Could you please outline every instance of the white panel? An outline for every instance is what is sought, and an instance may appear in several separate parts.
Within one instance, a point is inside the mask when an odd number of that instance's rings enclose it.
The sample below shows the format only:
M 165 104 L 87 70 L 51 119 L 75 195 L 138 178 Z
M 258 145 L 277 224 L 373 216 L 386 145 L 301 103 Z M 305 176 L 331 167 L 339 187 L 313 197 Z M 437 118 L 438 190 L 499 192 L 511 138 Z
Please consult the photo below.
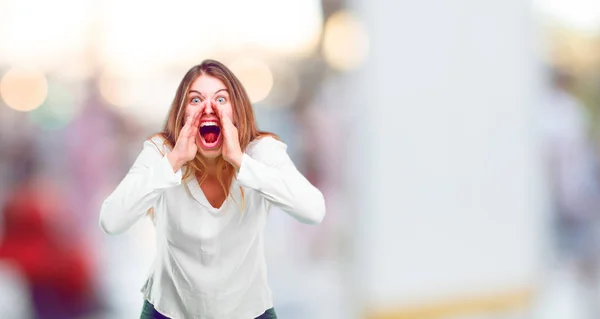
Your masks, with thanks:
M 356 128 L 352 144 L 350 178 L 356 180 L 357 208 L 356 255 L 363 296 L 370 304 L 386 306 L 413 303 L 440 297 L 469 295 L 475 292 L 494 291 L 533 284 L 540 269 L 545 243 L 542 228 L 545 216 L 545 196 L 535 134 L 534 107 L 540 91 L 528 2 L 520 0 L 407 1 L 356 0 L 355 11 L 364 20 L 371 38 L 371 53 L 364 67 L 354 75 L 353 94 L 357 94 L 352 111 L 362 124 Z

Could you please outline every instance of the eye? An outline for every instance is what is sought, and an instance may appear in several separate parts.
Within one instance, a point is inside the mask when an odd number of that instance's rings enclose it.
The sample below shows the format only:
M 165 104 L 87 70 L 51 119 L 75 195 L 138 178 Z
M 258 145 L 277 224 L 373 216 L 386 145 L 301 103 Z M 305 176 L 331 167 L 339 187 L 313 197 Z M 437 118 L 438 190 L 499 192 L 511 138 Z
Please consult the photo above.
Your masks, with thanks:
M 226 101 L 227 101 L 225 97 L 219 97 L 215 100 L 219 103 L 222 104 L 226 103 Z
M 195 104 L 200 102 L 201 101 L 199 97 L 194 97 L 191 99 L 191 103 Z

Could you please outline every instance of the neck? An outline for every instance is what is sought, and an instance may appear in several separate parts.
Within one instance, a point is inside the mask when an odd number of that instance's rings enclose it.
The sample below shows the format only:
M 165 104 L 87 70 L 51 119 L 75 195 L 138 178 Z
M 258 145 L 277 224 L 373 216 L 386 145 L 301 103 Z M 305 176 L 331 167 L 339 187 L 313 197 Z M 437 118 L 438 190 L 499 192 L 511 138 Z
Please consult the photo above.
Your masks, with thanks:
M 206 165 L 206 171 L 209 175 L 213 175 L 216 174 L 217 168 L 217 163 L 215 162 L 207 162 Z
M 218 158 L 213 158 L 209 159 L 206 159 L 205 163 L 206 165 L 206 172 L 208 175 L 209 176 L 216 176 L 217 170 Z

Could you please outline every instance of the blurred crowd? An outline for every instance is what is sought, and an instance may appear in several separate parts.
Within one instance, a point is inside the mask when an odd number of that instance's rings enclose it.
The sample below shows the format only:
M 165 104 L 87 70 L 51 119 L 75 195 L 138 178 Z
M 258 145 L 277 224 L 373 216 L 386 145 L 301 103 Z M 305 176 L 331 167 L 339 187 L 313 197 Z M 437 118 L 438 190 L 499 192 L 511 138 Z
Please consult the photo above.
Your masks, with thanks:
M 167 97 L 150 110 L 139 104 L 120 107 L 107 88 L 121 83 L 106 77 L 99 60 L 91 58 L 84 63 L 92 72 L 74 80 L 55 70 L 46 72 L 44 86 L 48 99 L 30 111 L 27 101 L 13 100 L 6 75 L 0 87 L 0 220 L 0 318 L 51 319 L 128 318 L 137 316 L 142 306 L 141 294 L 136 295 L 150 266 L 153 250 L 152 224 L 145 220 L 128 234 L 116 239 L 107 237 L 98 226 L 99 205 L 127 171 L 146 138 L 161 129 L 175 86 L 190 65 L 164 65 L 165 71 L 149 75 L 141 73 L 140 77 L 173 78 L 158 95 Z M 320 227 L 310 227 L 296 223 L 282 214 L 273 214 L 267 227 L 267 250 L 278 314 L 286 318 L 348 318 L 347 264 L 351 261 L 353 218 L 342 215 L 349 210 L 349 176 L 339 154 L 346 154 L 348 131 L 356 129 L 357 115 L 344 111 L 344 99 L 353 98 L 344 85 L 344 71 L 360 66 L 361 56 L 338 55 L 327 39 L 341 32 L 341 52 L 364 52 L 363 47 L 349 51 L 345 32 L 361 35 L 360 23 L 343 10 L 344 1 L 318 1 L 320 28 L 335 22 L 342 24 L 320 34 L 316 50 L 308 55 L 277 57 L 273 52 L 253 53 L 270 68 L 271 85 L 262 98 L 254 103 L 260 129 L 275 132 L 287 143 L 293 160 L 309 180 L 322 190 L 327 200 L 328 216 Z M 551 227 L 554 240 L 552 262 L 573 272 L 589 292 L 587 305 L 600 317 L 600 97 L 600 68 L 584 73 L 561 59 L 561 63 L 551 63 L 544 94 L 538 114 L 549 187 L 552 197 Z M 11 73 L 10 63 L 0 55 L 0 76 Z M 212 58 L 235 61 L 225 50 L 215 56 L 198 56 L 193 59 Z M 137 94 L 154 95 L 153 90 L 137 86 Z M 25 92 L 36 85 L 23 75 Z M 58 111 L 63 106 L 76 111 Z
M 174 65 L 154 65 L 153 72 L 126 70 L 127 64 L 116 76 L 99 56 L 100 36 L 84 50 L 83 62 L 74 61 L 70 66 L 78 69 L 71 75 L 60 68 L 38 73 L 14 67 L 11 61 L 20 60 L 9 53 L 16 47 L 9 45 L 0 58 L 0 163 L 0 317 L 10 319 L 128 318 L 139 316 L 143 300 L 138 292 L 152 263 L 153 251 L 153 228 L 144 220 L 126 234 L 113 238 L 103 234 L 98 226 L 99 205 L 126 173 L 148 136 L 161 130 L 177 85 L 189 67 L 207 57 L 221 60 L 230 66 L 242 81 L 252 98 L 260 129 L 277 133 L 289 146 L 288 151 L 300 170 L 330 198 L 339 197 L 339 177 L 344 167 L 331 165 L 333 154 L 343 151 L 341 120 L 337 108 L 323 105 L 324 95 L 333 92 L 322 88 L 335 85 L 339 75 L 326 61 L 317 48 L 309 55 L 288 54 L 281 60 L 275 51 L 251 45 L 209 52 L 197 46 L 197 54 L 186 57 L 187 62 Z M 270 221 L 268 250 L 279 314 L 304 318 L 314 311 L 323 311 L 321 303 L 299 310 L 299 304 L 311 296 L 304 289 L 314 289 L 314 282 L 306 282 L 300 270 L 321 269 L 325 263 L 325 276 L 338 270 L 327 265 L 342 258 L 341 230 L 336 221 L 335 203 L 328 208 L 330 217 L 319 229 L 297 224 L 281 212 Z M 328 19 L 341 9 L 341 1 L 311 1 L 282 10 L 297 8 L 298 17 L 306 16 L 302 25 L 294 27 L 303 33 L 322 29 Z M 0 3 L 0 20 L 10 21 L 15 14 L 29 15 L 18 2 Z M 323 291 L 340 286 L 338 277 L 318 283 Z M 325 298 L 324 302 L 336 305 L 342 297 L 338 294 Z M 279 278 L 297 281 L 297 285 L 278 285 Z M 47 9 L 70 18 L 68 13 L 52 6 Z M 256 73 L 264 74 L 264 81 L 254 84 Z M 0 29 L 0 42 L 5 33 L 21 29 Z M 319 31 L 317 47 L 321 47 L 324 35 Z M 39 102 L 31 102 L 31 96 L 41 95 Z M 310 238 L 301 242 L 293 239 L 299 236 Z M 64 3 L 76 10 L 80 4 Z M 86 6 L 101 5 L 97 2 L 89 1 Z M 140 94 L 148 97 L 135 100 Z M 330 119 L 322 118 L 325 111 Z

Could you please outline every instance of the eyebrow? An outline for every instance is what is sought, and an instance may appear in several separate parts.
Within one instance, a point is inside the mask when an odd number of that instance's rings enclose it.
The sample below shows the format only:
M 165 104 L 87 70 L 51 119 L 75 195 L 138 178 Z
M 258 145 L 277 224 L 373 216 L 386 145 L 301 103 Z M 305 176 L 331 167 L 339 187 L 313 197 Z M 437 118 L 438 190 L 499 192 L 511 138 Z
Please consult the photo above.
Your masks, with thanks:
M 194 93 L 198 94 L 203 97 L 205 97 L 203 96 L 205 95 L 200 92 L 195 90 L 191 90 L 187 93 L 189 94 Z
M 187 93 L 189 94 L 192 93 L 196 93 L 203 97 L 204 97 L 206 96 L 202 93 L 196 90 L 191 90 Z M 213 95 L 215 95 L 220 92 L 223 91 L 227 92 L 228 93 L 229 93 L 227 89 L 223 88 L 224 89 L 220 89 L 216 91 Z

